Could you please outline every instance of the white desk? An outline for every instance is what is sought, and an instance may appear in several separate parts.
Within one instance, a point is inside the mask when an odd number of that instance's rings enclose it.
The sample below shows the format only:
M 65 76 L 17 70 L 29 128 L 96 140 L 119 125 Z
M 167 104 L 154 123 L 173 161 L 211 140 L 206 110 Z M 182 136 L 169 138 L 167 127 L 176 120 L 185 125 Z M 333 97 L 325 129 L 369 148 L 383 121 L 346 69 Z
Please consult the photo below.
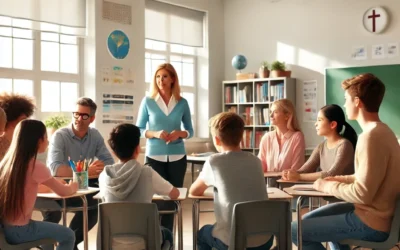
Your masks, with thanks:
M 63 225 L 66 226 L 66 215 L 67 211 L 66 202 L 65 200 L 69 198 L 73 198 L 77 197 L 81 198 L 83 203 L 83 207 L 81 208 L 74 208 L 69 211 L 76 210 L 81 210 L 83 213 L 83 221 L 84 243 L 84 250 L 88 250 L 88 209 L 86 195 L 94 193 L 100 191 L 98 190 L 100 189 L 96 188 L 89 187 L 88 190 L 80 190 L 76 193 L 72 195 L 68 196 L 59 196 L 58 194 L 52 193 L 38 193 L 37 196 L 39 198 L 51 199 L 55 200 L 62 199 L 63 203 L 62 211 L 63 217 Z
M 284 191 L 290 195 L 295 196 L 299 196 L 299 198 L 297 201 L 297 222 L 298 220 L 297 227 L 297 234 L 298 246 L 298 250 L 302 250 L 302 229 L 301 225 L 302 221 L 301 214 L 301 204 L 304 197 L 316 198 L 331 197 L 335 197 L 332 195 L 317 191 L 302 191 L 293 189 L 293 187 L 289 187 L 291 188 L 284 188 Z M 306 185 L 309 186 L 311 185 Z
M 155 201 L 161 201 L 163 200 L 168 201 L 166 200 L 174 201 L 177 207 L 177 210 L 167 211 L 159 211 L 160 214 L 173 214 L 178 216 L 178 248 L 179 250 L 183 250 L 183 214 L 181 205 L 181 201 L 185 200 L 187 197 L 187 188 L 178 188 L 180 194 L 178 198 L 172 200 L 167 196 L 154 195 L 152 200 Z M 100 193 L 98 193 L 92 198 L 102 200 Z
M 205 210 L 201 211 L 200 208 L 200 202 L 203 201 L 213 201 L 214 199 L 213 187 L 209 187 L 205 191 L 203 196 L 193 196 L 189 194 L 188 198 L 193 200 L 192 216 L 193 234 L 193 249 L 196 250 L 197 248 L 197 232 L 199 229 L 199 217 L 200 213 L 209 212 L 215 212 L 212 210 Z M 289 201 L 293 198 L 292 196 L 277 188 L 273 188 L 269 187 L 267 188 L 268 194 L 268 198 L 271 200 L 289 200 Z

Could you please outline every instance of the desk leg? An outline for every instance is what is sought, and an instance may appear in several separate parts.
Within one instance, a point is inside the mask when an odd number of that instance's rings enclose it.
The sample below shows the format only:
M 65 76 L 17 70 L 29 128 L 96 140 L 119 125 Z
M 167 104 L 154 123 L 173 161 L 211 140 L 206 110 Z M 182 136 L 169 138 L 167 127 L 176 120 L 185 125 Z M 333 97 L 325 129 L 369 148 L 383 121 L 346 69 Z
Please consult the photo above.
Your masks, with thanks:
M 193 185 L 194 179 L 194 164 L 192 161 L 191 166 L 191 175 L 192 181 L 191 179 Z
M 83 226 L 84 246 L 84 250 L 88 250 L 88 211 L 87 200 L 85 195 L 79 197 L 83 200 L 83 212 L 82 210 L 83 216 Z
M 183 218 L 182 213 L 181 202 L 179 201 L 175 201 L 176 205 L 177 205 L 178 221 L 178 248 L 179 250 L 183 250 Z
M 199 210 L 199 200 L 195 200 L 194 198 L 193 202 L 192 213 L 192 218 L 193 236 L 193 250 L 196 250 L 197 248 L 197 234 L 198 230 Z
M 301 205 L 303 198 L 304 197 L 300 196 L 297 201 L 297 235 L 298 246 L 298 250 L 302 250 L 302 229 L 301 224 L 302 220 L 301 215 Z
M 63 205 L 62 210 L 63 226 L 65 226 L 66 228 L 67 224 L 66 226 L 67 222 L 67 216 L 66 203 L 66 199 L 62 199 L 62 203 Z

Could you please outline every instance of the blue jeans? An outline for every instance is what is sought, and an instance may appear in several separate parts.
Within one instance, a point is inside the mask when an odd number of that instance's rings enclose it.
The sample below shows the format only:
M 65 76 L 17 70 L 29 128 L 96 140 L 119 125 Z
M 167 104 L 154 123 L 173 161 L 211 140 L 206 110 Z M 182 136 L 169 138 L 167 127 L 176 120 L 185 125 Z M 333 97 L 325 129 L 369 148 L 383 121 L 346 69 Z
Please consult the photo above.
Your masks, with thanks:
M 4 225 L 4 232 L 6 240 L 10 244 L 18 244 L 42 239 L 49 238 L 56 240 L 59 244 L 58 245 L 57 250 L 71 250 L 74 248 L 75 236 L 74 232 L 70 229 L 61 225 L 53 223 L 47 222 L 35 221 L 31 220 L 27 225 L 22 226 Z
M 197 240 L 197 245 L 199 250 L 212 250 L 212 248 L 216 248 L 218 250 L 228 250 L 228 246 L 218 239 L 213 237 L 212 235 L 212 231 L 214 227 L 214 225 L 205 225 L 199 230 Z M 265 244 L 257 247 L 247 248 L 247 250 L 268 250 L 272 247 L 274 237 L 272 236 Z
M 325 249 L 321 243 L 322 242 L 329 242 L 331 250 L 349 250 L 350 246 L 340 244 L 337 242 L 347 239 L 353 239 L 377 242 L 385 241 L 389 235 L 388 233 L 375 230 L 369 227 L 362 222 L 354 212 L 354 205 L 350 203 L 341 202 L 337 203 L 326 205 L 303 216 L 302 223 L 302 242 L 304 250 L 318 250 Z M 295 245 L 297 245 L 297 220 L 292 223 L 292 240 Z

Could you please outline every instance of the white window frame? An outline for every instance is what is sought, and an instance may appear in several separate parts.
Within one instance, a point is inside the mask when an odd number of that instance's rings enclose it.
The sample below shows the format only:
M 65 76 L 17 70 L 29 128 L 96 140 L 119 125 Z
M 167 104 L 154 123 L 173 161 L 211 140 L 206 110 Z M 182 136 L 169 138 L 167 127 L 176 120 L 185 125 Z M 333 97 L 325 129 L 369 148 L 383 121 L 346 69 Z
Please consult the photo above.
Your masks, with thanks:
M 33 65 L 32 70 L 25 70 L 13 68 L 6 68 L 0 67 L 0 78 L 29 80 L 33 81 L 33 96 L 35 100 L 36 108 L 34 115 L 35 119 L 43 120 L 52 115 L 58 114 L 66 116 L 72 120 L 72 116 L 71 112 L 42 112 L 41 104 L 42 100 L 42 94 L 41 81 L 73 82 L 78 84 L 77 96 L 79 97 L 83 89 L 83 62 L 84 64 L 83 38 L 77 38 L 78 54 L 78 73 L 76 74 L 57 72 L 41 71 L 41 31 L 33 31 Z M 58 94 L 60 95 L 60 108 L 61 106 L 61 90 Z M 16 39 L 24 39 L 22 38 L 16 37 Z M 4 37 L 10 37 L 9 35 Z M 11 38 L 15 38 L 12 35 Z M 62 44 L 60 41 L 58 43 Z M 14 56 L 12 52 L 12 57 Z
M 180 87 L 181 93 L 183 92 L 192 93 L 194 97 L 193 104 L 193 110 L 191 110 L 191 117 L 193 125 L 194 133 L 193 137 L 197 137 L 197 119 L 198 113 L 197 96 L 196 92 L 198 87 L 197 70 L 197 63 L 198 57 L 197 52 L 197 48 L 195 48 L 195 54 L 188 54 L 172 52 L 171 47 L 169 43 L 165 43 L 166 45 L 166 50 L 158 50 L 145 48 L 145 53 L 157 54 L 165 56 L 166 60 L 165 62 L 170 63 L 171 56 L 179 56 L 193 59 L 194 74 L 193 77 L 193 86 L 186 86 L 182 84 L 182 79 L 180 79 Z M 146 92 L 150 90 L 150 82 L 146 82 Z M 152 81 L 152 77 L 154 76 L 154 71 L 152 73 L 150 81 Z M 148 38 L 144 40 L 149 40 Z M 145 56 L 145 60 L 147 59 Z

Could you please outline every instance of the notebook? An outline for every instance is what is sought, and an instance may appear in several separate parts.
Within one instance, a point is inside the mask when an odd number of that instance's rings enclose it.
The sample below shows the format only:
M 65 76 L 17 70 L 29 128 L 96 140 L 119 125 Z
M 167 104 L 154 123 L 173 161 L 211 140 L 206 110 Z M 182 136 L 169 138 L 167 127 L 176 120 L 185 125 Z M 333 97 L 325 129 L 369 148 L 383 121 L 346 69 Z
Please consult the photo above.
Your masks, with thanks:
M 292 186 L 293 191 L 294 190 L 301 191 L 317 191 L 317 190 L 313 188 L 313 184 L 300 184 Z

